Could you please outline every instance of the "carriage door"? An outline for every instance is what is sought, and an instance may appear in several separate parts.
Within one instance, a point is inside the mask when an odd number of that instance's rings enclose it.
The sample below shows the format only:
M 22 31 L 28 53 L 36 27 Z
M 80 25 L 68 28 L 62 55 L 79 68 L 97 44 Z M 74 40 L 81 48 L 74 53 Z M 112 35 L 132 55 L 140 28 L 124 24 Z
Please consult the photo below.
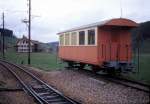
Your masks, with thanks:
M 114 31 L 113 31 L 111 35 L 111 40 L 110 49 L 111 47 L 110 52 L 110 57 L 111 61 L 118 61 L 119 59 L 119 36 L 118 32 Z
M 118 61 L 118 43 L 114 42 L 112 43 L 111 44 L 111 61 Z

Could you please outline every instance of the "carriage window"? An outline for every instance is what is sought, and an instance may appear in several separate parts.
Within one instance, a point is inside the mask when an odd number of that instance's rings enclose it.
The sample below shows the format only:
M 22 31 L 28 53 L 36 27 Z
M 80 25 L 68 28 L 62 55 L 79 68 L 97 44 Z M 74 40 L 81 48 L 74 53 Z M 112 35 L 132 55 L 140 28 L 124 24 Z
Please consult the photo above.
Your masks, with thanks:
M 88 45 L 94 45 L 95 43 L 95 30 L 93 28 L 92 30 L 88 30 Z
M 79 45 L 84 45 L 85 43 L 85 31 L 80 31 L 79 34 Z
M 65 36 L 65 45 L 69 45 L 69 33 L 66 33 Z
M 71 35 L 71 45 L 76 45 L 77 43 L 77 33 L 76 32 L 72 32 Z
M 60 44 L 61 46 L 64 45 L 64 35 L 60 35 L 59 40 L 60 38 Z

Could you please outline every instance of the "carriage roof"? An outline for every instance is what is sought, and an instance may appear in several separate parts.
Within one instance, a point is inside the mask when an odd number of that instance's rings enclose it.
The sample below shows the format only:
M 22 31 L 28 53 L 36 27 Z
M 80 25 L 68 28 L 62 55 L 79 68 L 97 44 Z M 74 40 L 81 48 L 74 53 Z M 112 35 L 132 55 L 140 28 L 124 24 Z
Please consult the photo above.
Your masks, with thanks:
M 108 26 L 121 26 L 132 27 L 136 27 L 139 25 L 137 23 L 129 19 L 121 18 L 114 18 L 116 19 L 111 19 L 98 22 L 86 25 L 74 28 L 64 31 L 63 31 L 57 34 L 65 33 L 66 32 L 70 32 L 78 30 L 82 30 L 83 29 L 95 27 Z

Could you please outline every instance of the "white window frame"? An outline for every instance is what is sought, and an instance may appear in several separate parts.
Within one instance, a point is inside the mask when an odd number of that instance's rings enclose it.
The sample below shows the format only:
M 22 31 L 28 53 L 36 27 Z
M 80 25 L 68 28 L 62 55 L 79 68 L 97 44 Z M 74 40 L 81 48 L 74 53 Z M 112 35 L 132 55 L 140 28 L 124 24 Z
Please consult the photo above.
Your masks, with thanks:
M 70 40 L 71 42 L 70 33 L 71 32 L 68 32 L 64 33 L 65 37 L 64 40 L 66 40 L 66 35 L 69 35 L 69 40 L 68 45 L 65 44 L 67 43 L 64 43 L 64 46 L 70 46 L 70 42 L 71 44 Z
M 98 32 L 98 27 L 90 27 L 92 28 L 80 29 L 75 31 L 60 33 L 59 36 L 60 38 L 60 35 L 63 35 L 63 45 L 60 44 L 60 39 L 59 42 L 59 46 L 97 46 Z M 89 45 L 88 42 L 88 30 L 95 30 L 95 44 Z M 85 33 L 85 44 L 83 45 L 79 45 L 79 33 L 80 31 L 84 31 Z M 72 44 L 71 40 L 71 36 L 73 32 L 76 32 L 77 38 L 77 39 L 76 43 L 77 41 L 76 45 L 72 45 L 71 42 Z M 66 34 L 69 34 L 69 45 L 65 45 L 65 40 Z
M 73 31 L 71 32 L 70 33 L 70 46 L 77 46 L 78 44 L 78 32 L 77 31 Z M 75 33 L 76 37 L 76 44 L 74 45 L 72 45 L 72 33 Z
M 78 30 L 78 44 L 76 45 L 81 46 L 86 46 L 86 33 L 85 29 L 81 30 Z M 80 45 L 79 42 L 79 32 L 82 32 L 80 31 L 84 31 L 85 35 L 84 39 L 85 37 L 84 44 L 85 45 Z
M 87 41 L 86 39 L 87 43 L 87 46 L 97 46 L 97 40 L 98 28 L 96 27 L 92 28 L 90 28 L 86 29 L 87 33 L 87 39 L 86 37 Z M 88 30 L 95 30 L 95 44 L 88 44 Z
M 63 33 L 61 34 L 59 34 L 59 46 L 64 46 L 65 44 L 65 34 Z M 63 44 L 60 43 L 60 36 L 63 36 Z
M 77 46 L 97 46 L 97 41 L 98 37 L 97 39 L 98 35 L 97 37 L 98 33 L 98 27 L 93 27 L 89 28 L 78 30 L 78 36 L 77 40 L 78 38 L 78 42 Z M 88 45 L 88 30 L 92 30 L 93 28 L 95 31 L 95 44 L 91 45 Z M 85 31 L 85 45 L 79 45 L 79 32 L 81 31 Z

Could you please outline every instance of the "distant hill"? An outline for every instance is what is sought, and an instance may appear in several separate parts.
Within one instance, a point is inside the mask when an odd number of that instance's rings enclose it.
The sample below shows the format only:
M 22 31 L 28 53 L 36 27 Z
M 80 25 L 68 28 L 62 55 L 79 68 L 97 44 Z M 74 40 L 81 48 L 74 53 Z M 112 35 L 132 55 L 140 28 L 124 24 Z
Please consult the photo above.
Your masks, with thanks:
M 41 48 L 42 52 L 50 52 L 50 46 L 46 43 L 39 42 L 39 45 L 38 43 L 40 50 Z
M 13 37 L 13 31 L 8 29 L 4 29 L 4 35 L 4 36 L 9 37 Z M 0 30 L 1 35 L 3 31 L 3 30 L 1 27 Z
M 57 52 L 58 51 L 58 47 L 59 43 L 58 41 L 54 41 L 56 42 L 51 42 L 47 43 L 50 47 L 52 52 Z
M 12 30 L 6 29 L 4 31 L 5 47 L 6 48 L 14 47 L 15 44 L 17 40 L 16 36 L 14 35 Z M 3 31 L 0 27 L 0 50 L 2 50 L 2 44 L 3 40 L 2 31 Z

